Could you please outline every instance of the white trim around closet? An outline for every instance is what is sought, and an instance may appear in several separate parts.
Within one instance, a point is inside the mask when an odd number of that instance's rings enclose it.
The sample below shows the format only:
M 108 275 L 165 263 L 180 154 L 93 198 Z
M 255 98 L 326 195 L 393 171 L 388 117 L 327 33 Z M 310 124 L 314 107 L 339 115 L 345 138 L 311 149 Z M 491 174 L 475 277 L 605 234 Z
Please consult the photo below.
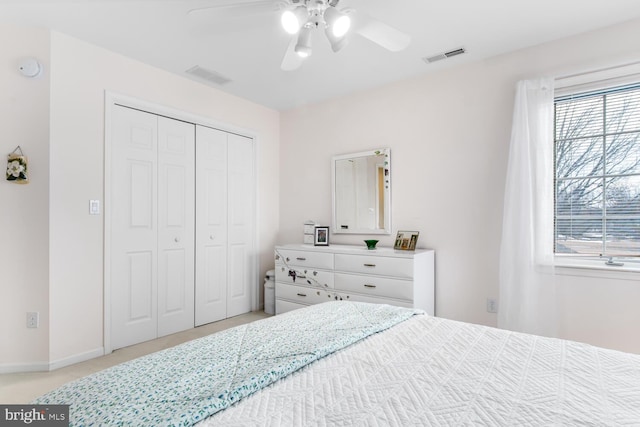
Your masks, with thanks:
M 112 353 L 111 336 L 111 323 L 110 262 L 108 254 L 111 250 L 111 230 L 109 221 L 111 214 L 110 210 L 111 150 L 111 144 L 112 108 L 117 105 L 140 110 L 158 115 L 224 131 L 253 139 L 254 144 L 253 159 L 254 169 L 254 206 L 256 206 L 253 217 L 254 231 L 254 247 L 258 255 L 259 242 L 259 235 L 257 215 L 259 196 L 258 165 L 259 151 L 258 136 L 254 131 L 218 121 L 214 119 L 186 112 L 170 107 L 153 103 L 110 91 L 105 91 L 104 166 L 103 222 L 104 226 L 103 271 L 103 323 L 104 354 Z M 252 302 L 251 307 L 252 311 L 259 310 L 259 293 L 260 289 L 259 276 L 259 255 L 255 256 L 253 269 L 254 274 L 251 298 Z

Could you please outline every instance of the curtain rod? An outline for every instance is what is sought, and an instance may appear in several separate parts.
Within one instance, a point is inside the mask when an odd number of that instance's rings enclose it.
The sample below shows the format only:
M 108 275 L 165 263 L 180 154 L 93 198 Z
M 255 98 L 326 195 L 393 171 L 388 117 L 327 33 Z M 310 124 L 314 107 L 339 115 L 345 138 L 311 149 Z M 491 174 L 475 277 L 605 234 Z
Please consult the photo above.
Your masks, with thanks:
M 602 72 L 609 71 L 637 65 L 640 65 L 640 60 L 635 61 L 619 65 L 588 70 L 576 73 L 561 75 L 555 77 L 555 80 L 563 80 L 582 76 Z

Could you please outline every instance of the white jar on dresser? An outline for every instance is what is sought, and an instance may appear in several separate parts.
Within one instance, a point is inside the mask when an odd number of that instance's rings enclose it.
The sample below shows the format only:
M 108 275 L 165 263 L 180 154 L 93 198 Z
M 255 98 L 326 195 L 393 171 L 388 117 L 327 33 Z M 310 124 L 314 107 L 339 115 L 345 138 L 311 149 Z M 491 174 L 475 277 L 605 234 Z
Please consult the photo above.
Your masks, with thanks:
M 431 315 L 435 313 L 434 250 L 418 249 L 414 251 L 403 251 L 380 247 L 374 250 L 369 250 L 365 247 L 347 245 L 313 246 L 298 244 L 276 246 L 275 253 L 276 286 L 275 293 L 277 315 L 294 309 L 335 299 L 388 304 L 399 306 L 421 308 Z

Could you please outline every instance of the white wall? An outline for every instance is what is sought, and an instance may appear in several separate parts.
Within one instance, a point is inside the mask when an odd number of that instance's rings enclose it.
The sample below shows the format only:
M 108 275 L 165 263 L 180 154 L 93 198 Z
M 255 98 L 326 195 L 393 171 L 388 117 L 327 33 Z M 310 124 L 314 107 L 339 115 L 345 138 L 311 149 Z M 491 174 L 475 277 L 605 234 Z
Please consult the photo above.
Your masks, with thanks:
M 49 148 L 49 32 L 6 25 L 0 27 L 0 128 L 3 132 L 0 141 L 0 364 L 7 364 L 19 368 L 23 365 L 46 366 L 48 359 L 48 266 Z M 30 183 L 26 185 L 13 184 L 5 181 L 6 155 L 13 151 L 19 144 L 28 160 Z M 36 78 L 28 78 L 19 73 L 19 62 L 26 57 L 35 57 L 44 65 L 44 73 Z M 28 311 L 40 312 L 40 329 L 26 329 L 26 315 Z
M 103 343 L 103 216 L 88 216 L 89 199 L 103 199 L 104 90 L 112 91 L 250 130 L 258 136 L 259 227 L 260 277 L 270 266 L 277 222 L 279 118 L 278 112 L 243 100 L 58 33 L 52 33 L 51 130 L 51 259 L 50 294 L 51 319 L 50 360 L 55 363 L 101 348 Z
M 105 91 L 111 91 L 250 131 L 257 136 L 258 198 L 258 215 L 260 270 L 256 290 L 262 291 L 262 276 L 273 264 L 272 250 L 277 230 L 278 212 L 279 113 L 220 91 L 165 72 L 59 33 L 0 26 L 1 59 L 0 80 L 3 96 L 0 100 L 4 135 L 0 142 L 3 153 L 8 153 L 19 143 L 30 156 L 33 182 L 25 187 L 0 182 L 0 220 L 3 243 L 0 247 L 0 261 L 3 273 L 0 277 L 0 324 L 3 344 L 0 348 L 0 371 L 23 370 L 61 366 L 101 354 L 103 343 L 103 215 L 89 216 L 88 209 L 90 199 L 104 200 L 104 113 Z M 17 56 L 25 54 L 39 56 L 49 71 L 43 79 L 30 81 L 17 74 Z M 26 311 L 40 311 L 42 321 L 39 330 L 26 330 Z M 5 242 L 15 242 L 13 248 Z
M 302 242 L 302 223 L 310 218 L 328 225 L 331 219 L 330 156 L 389 146 L 391 150 L 393 235 L 381 238 L 380 246 L 391 246 L 398 229 L 421 231 L 418 246 L 436 249 L 436 312 L 438 316 L 490 325 L 496 325 L 496 314 L 486 313 L 486 297 L 498 297 L 498 261 L 504 189 L 515 86 L 517 80 L 538 75 L 577 72 L 640 58 L 640 20 L 614 27 L 523 50 L 484 61 L 457 67 L 372 90 L 283 113 L 281 133 L 280 232 L 278 239 L 281 243 Z M 640 335 L 632 325 L 640 325 L 640 311 L 628 301 L 638 301 L 639 283 L 607 278 L 588 279 L 564 275 L 559 284 L 560 328 L 563 337 L 640 353 Z M 366 236 L 331 235 L 331 242 L 362 244 Z
M 6 155 L 20 143 L 30 160 L 31 183 L 23 187 L 0 180 L 0 338 L 0 371 L 14 366 L 37 367 L 51 363 L 54 367 L 97 354 L 102 346 L 102 301 L 103 217 L 88 216 L 88 199 L 103 199 L 103 172 L 104 90 L 109 90 L 249 129 L 258 134 L 259 230 L 260 274 L 273 266 L 271 247 L 277 243 L 301 242 L 303 221 L 310 219 L 330 223 L 330 156 L 388 146 L 392 149 L 394 235 L 382 238 L 381 245 L 391 246 L 398 228 L 421 230 L 419 246 L 437 249 L 437 312 L 440 316 L 494 325 L 496 316 L 485 312 L 485 297 L 497 295 L 497 261 L 508 143 L 515 81 L 540 74 L 578 71 L 639 57 L 640 21 L 630 23 L 409 80 L 374 90 L 281 114 L 60 34 L 5 25 L 0 26 L 0 121 L 3 131 L 0 155 Z M 558 299 L 564 311 L 560 326 L 565 337 L 640 353 L 640 336 L 634 326 L 640 324 L 638 280 L 562 276 Z M 26 79 L 15 71 L 19 58 L 34 55 L 45 64 L 45 75 L 38 79 Z M 26 311 L 40 311 L 40 329 L 25 329 Z M 367 236 L 332 236 L 332 242 L 359 243 Z

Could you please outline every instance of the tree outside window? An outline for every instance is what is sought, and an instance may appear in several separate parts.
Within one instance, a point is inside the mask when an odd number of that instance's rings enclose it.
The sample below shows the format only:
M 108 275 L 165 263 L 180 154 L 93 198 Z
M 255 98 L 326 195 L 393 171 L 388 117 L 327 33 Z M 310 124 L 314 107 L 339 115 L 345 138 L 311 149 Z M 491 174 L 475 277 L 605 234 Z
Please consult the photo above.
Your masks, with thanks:
M 610 256 L 640 255 L 640 84 L 614 88 L 604 91 L 579 94 L 555 99 L 555 252 L 561 254 L 590 254 Z

